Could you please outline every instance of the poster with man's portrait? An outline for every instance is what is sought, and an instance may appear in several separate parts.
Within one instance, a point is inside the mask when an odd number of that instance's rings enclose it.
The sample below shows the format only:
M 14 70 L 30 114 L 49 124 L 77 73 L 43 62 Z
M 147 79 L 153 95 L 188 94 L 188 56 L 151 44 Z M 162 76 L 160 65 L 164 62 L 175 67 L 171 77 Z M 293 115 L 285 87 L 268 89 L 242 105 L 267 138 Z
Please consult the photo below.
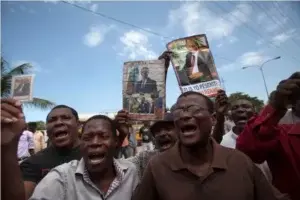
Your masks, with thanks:
M 20 75 L 16 76 L 13 76 L 12 79 L 11 92 L 11 96 L 15 99 L 22 101 L 32 101 L 33 83 L 34 75 Z
M 179 86 L 182 92 L 192 91 L 196 91 L 201 93 L 207 96 L 212 97 L 216 96 L 218 90 L 221 89 L 221 85 L 211 51 L 210 51 L 208 42 L 205 34 L 177 39 L 167 44 L 167 49 L 172 52 L 171 61 L 175 71 Z
M 164 114 L 165 106 L 165 77 L 164 60 L 149 60 L 147 61 L 136 61 L 128 62 L 124 63 L 123 76 L 123 108 L 129 112 L 131 119 L 136 120 L 157 120 L 161 119 Z

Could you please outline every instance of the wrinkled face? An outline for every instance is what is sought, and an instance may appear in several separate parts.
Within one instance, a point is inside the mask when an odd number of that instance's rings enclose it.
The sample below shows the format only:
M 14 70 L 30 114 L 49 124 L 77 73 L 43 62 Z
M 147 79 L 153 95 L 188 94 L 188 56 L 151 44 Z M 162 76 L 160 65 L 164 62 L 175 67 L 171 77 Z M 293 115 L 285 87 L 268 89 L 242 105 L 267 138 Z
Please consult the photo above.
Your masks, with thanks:
M 72 147 L 74 145 L 78 138 L 78 132 L 79 124 L 76 118 L 73 114 L 70 109 L 66 108 L 56 108 L 50 112 L 47 118 L 46 129 L 47 129 L 47 133 L 51 141 L 52 145 L 59 148 Z
M 153 134 L 160 151 L 164 151 L 170 148 L 176 143 L 177 139 L 177 135 L 176 130 L 174 124 L 174 122 L 164 122 L 160 124 L 152 130 L 152 134 Z
M 117 146 L 117 139 L 115 134 L 112 130 L 111 123 L 104 119 L 93 119 L 85 124 L 82 135 L 82 139 L 81 148 L 84 160 L 87 168 L 89 172 L 100 172 L 112 165 L 114 152 Z
M 205 146 L 207 143 L 210 136 L 211 131 L 212 127 L 212 114 L 208 110 L 206 99 L 199 95 L 195 95 L 191 94 L 192 95 L 184 96 L 180 97 L 177 101 L 175 109 L 173 111 L 173 115 L 174 117 L 176 130 L 179 135 L 179 141 L 185 146 L 191 147 L 196 145 Z
M 237 100 L 231 104 L 231 117 L 236 127 L 243 129 L 247 122 L 254 114 L 254 108 L 251 102 L 247 100 L 241 99 L 239 100 Z
M 144 79 L 148 78 L 149 71 L 148 68 L 143 68 L 142 67 L 141 74 Z

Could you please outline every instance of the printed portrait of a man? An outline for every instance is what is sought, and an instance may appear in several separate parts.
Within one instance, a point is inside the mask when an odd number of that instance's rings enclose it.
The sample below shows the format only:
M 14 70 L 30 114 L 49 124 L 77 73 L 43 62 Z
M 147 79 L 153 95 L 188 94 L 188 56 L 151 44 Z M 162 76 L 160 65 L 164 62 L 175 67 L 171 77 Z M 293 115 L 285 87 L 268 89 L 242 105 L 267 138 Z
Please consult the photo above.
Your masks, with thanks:
M 149 76 L 149 68 L 147 67 L 143 67 L 141 70 L 141 80 L 137 82 L 136 89 L 135 93 L 146 93 L 150 94 L 153 93 L 157 93 L 157 86 L 156 81 L 151 79 Z
M 30 94 L 31 80 L 32 79 L 23 77 L 21 78 L 17 78 L 15 81 L 14 89 L 13 92 L 13 96 L 29 96 Z

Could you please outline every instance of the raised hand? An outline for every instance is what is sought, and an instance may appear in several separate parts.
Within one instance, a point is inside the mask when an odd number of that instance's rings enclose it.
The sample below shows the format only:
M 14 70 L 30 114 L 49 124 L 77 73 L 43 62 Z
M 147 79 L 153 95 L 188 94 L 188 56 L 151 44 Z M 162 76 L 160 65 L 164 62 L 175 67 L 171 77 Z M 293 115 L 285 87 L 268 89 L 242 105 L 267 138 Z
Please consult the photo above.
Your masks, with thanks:
M 228 99 L 228 98 L 224 90 L 219 90 L 216 97 L 215 102 L 215 104 L 216 116 L 220 116 L 220 115 L 224 116 L 227 111 L 229 106 Z
M 128 116 L 128 112 L 125 110 L 119 110 L 115 118 L 115 122 L 118 130 L 120 134 L 119 137 L 123 137 L 125 138 L 128 134 L 129 136 L 129 129 Z
M 1 147 L 12 146 L 10 145 L 16 146 L 18 143 L 19 138 L 22 133 L 26 127 L 26 124 L 24 119 L 24 115 L 22 109 L 21 104 L 19 101 L 9 98 L 5 98 L 7 99 L 1 99 Z
M 300 99 L 300 72 L 295 72 L 297 73 L 292 74 L 292 76 L 285 80 L 281 81 L 277 87 L 277 88 L 272 94 L 270 99 L 270 103 L 274 108 L 281 109 L 285 109 L 288 105 L 292 104 L 298 99 Z
M 170 64 L 171 57 L 172 53 L 171 51 L 164 51 L 159 57 L 158 59 L 160 60 L 163 59 L 165 60 L 165 70 L 167 71 Z

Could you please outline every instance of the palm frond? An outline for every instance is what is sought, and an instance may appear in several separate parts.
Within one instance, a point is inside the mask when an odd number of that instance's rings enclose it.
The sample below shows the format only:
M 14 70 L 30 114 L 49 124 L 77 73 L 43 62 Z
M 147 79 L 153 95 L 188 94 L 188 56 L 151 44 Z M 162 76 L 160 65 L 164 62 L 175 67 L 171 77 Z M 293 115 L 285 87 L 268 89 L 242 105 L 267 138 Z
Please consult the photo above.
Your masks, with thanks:
M 32 65 L 28 64 L 30 63 L 25 63 L 14 68 L 11 68 L 9 67 L 7 62 L 1 57 L 1 97 L 8 97 L 10 94 L 12 80 L 12 76 L 26 74 L 31 71 L 29 70 L 32 69 Z
M 19 75 L 28 74 L 30 71 L 31 69 L 32 71 L 33 67 L 30 63 L 25 63 L 23 64 L 22 64 L 18 66 L 11 69 L 7 74 L 9 76 Z
M 7 73 L 8 69 L 8 64 L 6 60 L 5 61 L 3 57 L 1 57 L 1 78 L 2 76 L 2 75 Z
M 35 98 L 35 96 L 31 102 L 25 102 L 24 105 L 25 106 L 27 107 L 38 108 L 42 110 L 47 110 L 52 108 L 56 105 L 55 103 L 48 100 L 43 99 L 39 98 Z

